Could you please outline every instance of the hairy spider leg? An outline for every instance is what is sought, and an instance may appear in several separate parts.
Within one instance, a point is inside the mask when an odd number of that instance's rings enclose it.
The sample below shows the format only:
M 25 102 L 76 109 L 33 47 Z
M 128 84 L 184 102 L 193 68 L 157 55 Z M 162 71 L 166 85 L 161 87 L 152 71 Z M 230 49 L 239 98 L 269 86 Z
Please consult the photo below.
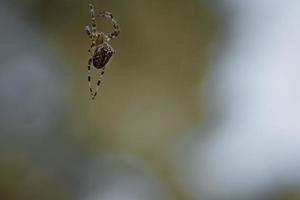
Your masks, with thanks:
M 97 17 L 102 17 L 109 18 L 112 22 L 113 23 L 113 27 L 114 31 L 112 33 L 108 33 L 107 36 L 109 39 L 110 40 L 116 38 L 120 33 L 120 28 L 117 22 L 114 18 L 112 14 L 112 13 L 105 11 L 100 11 L 97 15 Z
M 104 66 L 101 70 L 100 76 L 97 82 L 97 83 L 96 87 L 95 92 L 92 97 L 93 101 L 96 96 L 100 87 L 104 73 L 105 73 L 105 68 Z
M 91 96 L 94 96 L 91 82 L 91 69 L 92 61 L 92 57 L 91 57 L 88 62 L 88 83 Z
M 91 17 L 91 22 L 92 28 L 91 32 L 92 34 L 92 38 L 95 39 L 96 35 L 96 19 L 95 15 L 94 6 L 91 4 L 89 4 L 90 11 Z
M 114 31 L 114 32 L 109 34 L 109 37 L 112 39 L 116 38 L 120 33 L 120 28 L 118 24 L 114 18 L 112 18 L 113 25 Z
M 86 26 L 85 29 L 86 32 L 91 41 L 93 41 L 93 35 L 91 31 L 90 26 Z

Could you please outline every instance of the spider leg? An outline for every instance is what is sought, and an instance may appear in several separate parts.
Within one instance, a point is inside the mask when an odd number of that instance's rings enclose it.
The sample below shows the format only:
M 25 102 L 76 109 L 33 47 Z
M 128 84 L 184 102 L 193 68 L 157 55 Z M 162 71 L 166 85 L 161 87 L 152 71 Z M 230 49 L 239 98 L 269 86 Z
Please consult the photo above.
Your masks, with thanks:
M 88 83 L 90 92 L 93 97 L 93 92 L 91 84 L 91 69 L 93 57 L 92 48 L 96 46 L 96 43 L 92 37 L 91 38 L 92 43 L 89 49 L 88 48 L 88 52 L 90 56 L 88 63 Z
M 111 19 L 113 23 L 113 27 L 114 31 L 113 32 L 109 34 L 109 37 L 112 39 L 116 38 L 120 33 L 120 28 L 117 22 L 113 17 L 112 19 Z
M 91 17 L 91 22 L 92 28 L 91 32 L 93 38 L 94 37 L 96 36 L 96 21 L 94 7 L 92 4 L 89 4 L 90 11 Z
M 98 79 L 95 91 L 92 97 L 93 101 L 96 96 L 100 87 L 102 80 L 102 78 L 105 72 L 105 68 L 106 67 L 102 68 L 99 79 Z
M 102 17 L 109 18 L 112 22 L 113 23 L 113 27 L 114 31 L 112 33 L 108 33 L 107 35 L 109 39 L 110 40 L 116 38 L 120 33 L 120 27 L 117 22 L 114 18 L 112 14 L 112 13 L 105 11 L 100 11 L 97 15 L 97 17 Z
M 88 62 L 88 83 L 89 89 L 91 96 L 95 96 L 93 94 L 93 91 L 91 81 L 91 68 L 92 62 L 92 58 L 91 56 Z
M 90 27 L 90 26 L 87 26 L 86 25 L 85 30 L 87 34 L 92 41 L 93 37 Z

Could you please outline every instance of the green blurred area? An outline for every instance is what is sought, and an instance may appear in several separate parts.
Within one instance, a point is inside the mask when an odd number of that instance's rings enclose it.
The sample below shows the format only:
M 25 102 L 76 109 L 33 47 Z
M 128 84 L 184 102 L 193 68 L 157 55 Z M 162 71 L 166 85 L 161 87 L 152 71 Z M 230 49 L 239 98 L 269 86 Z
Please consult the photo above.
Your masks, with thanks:
M 33 166 L 31 160 L 27 155 L 22 152 L 11 152 L 9 153 L 1 153 L 0 155 L 1 159 L 0 164 L 0 199 L 7 200 L 25 200 L 40 199 L 49 200 L 53 199 L 62 200 L 72 199 L 65 185 L 63 185 L 57 177 L 53 177 L 41 169 L 37 168 Z

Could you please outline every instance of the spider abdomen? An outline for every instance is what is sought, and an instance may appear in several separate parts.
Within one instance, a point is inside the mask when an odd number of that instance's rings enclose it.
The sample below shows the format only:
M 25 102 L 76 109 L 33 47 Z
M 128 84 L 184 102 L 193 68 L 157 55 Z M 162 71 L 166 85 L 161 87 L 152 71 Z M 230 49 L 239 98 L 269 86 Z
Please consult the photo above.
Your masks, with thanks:
M 100 69 L 104 67 L 108 62 L 114 53 L 114 51 L 110 45 L 105 42 L 105 43 L 102 44 L 96 47 L 93 57 L 93 65 L 95 68 Z

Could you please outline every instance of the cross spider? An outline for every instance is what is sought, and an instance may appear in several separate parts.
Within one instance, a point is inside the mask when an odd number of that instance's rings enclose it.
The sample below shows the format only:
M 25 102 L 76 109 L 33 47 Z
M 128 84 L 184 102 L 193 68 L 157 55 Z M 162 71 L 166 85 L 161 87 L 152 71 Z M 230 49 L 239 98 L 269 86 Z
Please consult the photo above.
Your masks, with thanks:
M 90 3 L 89 5 L 91 17 L 91 26 L 86 26 L 85 30 L 89 37 L 91 41 L 91 45 L 88 51 L 90 56 L 88 63 L 88 83 L 90 92 L 93 100 L 95 98 L 99 89 L 105 70 L 106 66 L 112 55 L 117 52 L 110 46 L 108 42 L 118 36 L 120 32 L 120 28 L 118 24 L 111 13 L 106 11 L 100 11 L 99 13 L 95 13 L 94 6 Z M 113 32 L 110 33 L 98 32 L 96 28 L 96 17 L 102 17 L 107 18 L 111 20 L 113 24 Z M 97 82 L 96 88 L 94 92 L 93 91 L 91 81 L 91 66 L 95 67 L 96 70 L 100 70 L 100 76 Z

